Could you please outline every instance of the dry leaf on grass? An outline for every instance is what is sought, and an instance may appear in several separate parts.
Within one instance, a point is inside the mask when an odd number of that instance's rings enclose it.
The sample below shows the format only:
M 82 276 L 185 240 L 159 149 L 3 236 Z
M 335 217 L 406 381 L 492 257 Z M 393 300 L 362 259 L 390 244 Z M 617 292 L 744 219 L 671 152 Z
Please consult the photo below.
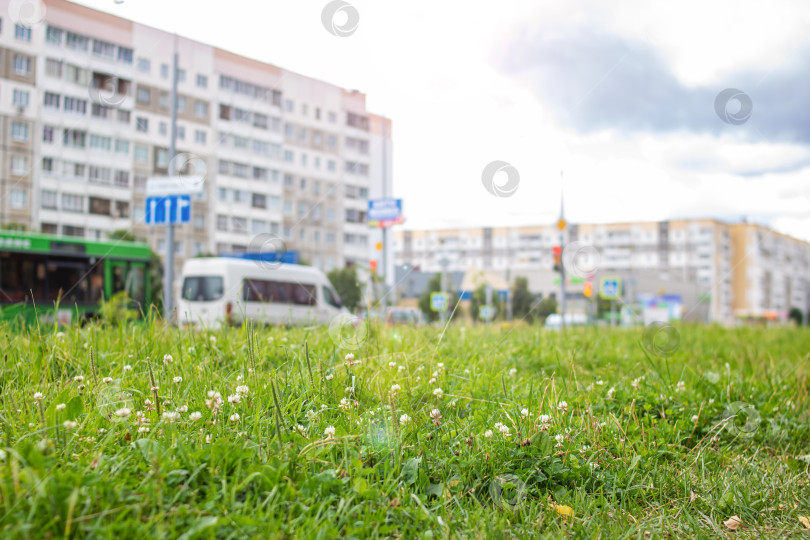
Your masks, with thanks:
M 798 516 L 799 520 L 806 529 L 810 529 L 810 517 L 804 516 Z
M 698 497 L 696 493 L 692 490 L 690 490 L 690 496 L 689 498 L 690 502 L 694 502 Z
M 571 518 L 574 516 L 574 512 L 572 508 L 568 506 L 562 505 L 555 505 L 554 510 L 561 516 L 567 518 Z
M 723 522 L 723 523 L 729 530 L 734 531 L 738 530 L 742 526 L 742 522 L 739 516 L 731 516 L 728 520 Z

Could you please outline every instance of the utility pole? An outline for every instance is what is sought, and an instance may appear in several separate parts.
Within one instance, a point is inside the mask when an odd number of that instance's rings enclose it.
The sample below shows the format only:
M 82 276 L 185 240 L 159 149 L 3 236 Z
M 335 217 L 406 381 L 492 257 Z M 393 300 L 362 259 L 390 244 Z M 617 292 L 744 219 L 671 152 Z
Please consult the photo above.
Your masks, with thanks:
M 561 256 L 560 271 L 561 293 L 560 308 L 562 319 L 562 328 L 566 328 L 566 322 L 565 318 L 566 312 L 566 300 L 565 277 L 564 259 Z M 560 248 L 564 250 L 565 235 L 565 231 L 564 233 L 566 223 L 564 219 L 564 189 L 562 184 L 563 182 L 563 172 L 561 169 L 561 189 L 560 212 L 560 216 L 558 222 L 558 228 L 560 232 Z
M 174 321 L 173 304 L 174 260 L 175 251 L 174 244 L 174 226 L 171 219 L 167 215 L 166 246 L 166 253 L 164 263 L 164 306 L 166 316 L 170 323 Z M 175 164 L 177 125 L 177 99 L 178 67 L 177 34 L 174 38 L 174 50 L 172 70 L 172 84 L 170 109 L 171 119 L 171 125 L 168 176 L 174 179 L 176 175 Z
M 447 287 L 446 283 L 447 275 L 447 268 L 450 262 L 445 255 L 439 262 L 442 269 L 440 276 L 440 292 L 447 294 L 448 300 L 447 304 L 448 309 L 440 312 L 441 316 L 442 324 L 446 323 L 448 317 L 449 305 L 449 292 L 447 292 Z
M 382 227 L 382 248 L 381 257 L 383 293 L 381 303 L 381 311 L 386 314 L 388 288 L 387 271 L 388 227 Z M 387 181 L 387 119 L 383 116 L 382 123 L 382 131 L 383 135 L 382 146 L 382 199 L 388 198 Z

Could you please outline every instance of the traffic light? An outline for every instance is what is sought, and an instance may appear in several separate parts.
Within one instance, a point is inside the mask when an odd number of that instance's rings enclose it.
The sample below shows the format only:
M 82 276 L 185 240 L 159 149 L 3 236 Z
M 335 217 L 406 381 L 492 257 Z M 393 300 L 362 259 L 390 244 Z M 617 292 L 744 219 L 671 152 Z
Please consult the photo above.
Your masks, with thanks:
M 378 264 L 377 260 L 370 260 L 369 263 L 370 269 L 372 273 L 376 273 Z
M 592 296 L 593 292 L 593 283 L 587 280 L 584 284 L 583 293 L 586 298 L 590 298 Z
M 553 246 L 554 266 L 554 271 L 560 272 L 562 268 L 561 263 L 562 248 L 559 246 Z

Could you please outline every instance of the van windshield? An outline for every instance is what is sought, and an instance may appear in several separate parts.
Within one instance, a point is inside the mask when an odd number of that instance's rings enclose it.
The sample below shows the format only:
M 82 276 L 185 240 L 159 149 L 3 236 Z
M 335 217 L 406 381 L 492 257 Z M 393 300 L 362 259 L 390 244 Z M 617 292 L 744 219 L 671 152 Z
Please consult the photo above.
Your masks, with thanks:
M 184 279 L 182 290 L 182 299 L 190 301 L 214 301 L 223 297 L 223 278 L 219 276 L 189 276 Z

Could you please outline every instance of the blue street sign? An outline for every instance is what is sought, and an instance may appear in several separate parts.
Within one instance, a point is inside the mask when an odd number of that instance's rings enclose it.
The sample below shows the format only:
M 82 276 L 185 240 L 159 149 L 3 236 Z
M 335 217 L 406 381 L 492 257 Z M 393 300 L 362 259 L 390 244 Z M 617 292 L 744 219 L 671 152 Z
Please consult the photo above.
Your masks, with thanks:
M 404 222 L 404 218 L 402 212 L 402 199 L 385 198 L 387 199 L 369 199 L 367 213 L 368 225 L 371 227 L 379 227 L 383 228 Z
M 437 312 L 442 312 L 447 310 L 449 306 L 449 299 L 447 293 L 439 292 L 432 292 L 430 298 L 430 306 L 432 311 Z
M 149 197 L 146 199 L 145 222 L 147 225 L 189 223 L 191 220 L 191 199 L 190 195 L 165 195 L 167 196 Z
M 616 276 L 607 276 L 600 279 L 600 297 L 604 299 L 617 299 L 621 297 L 621 291 L 622 281 L 620 277 Z

